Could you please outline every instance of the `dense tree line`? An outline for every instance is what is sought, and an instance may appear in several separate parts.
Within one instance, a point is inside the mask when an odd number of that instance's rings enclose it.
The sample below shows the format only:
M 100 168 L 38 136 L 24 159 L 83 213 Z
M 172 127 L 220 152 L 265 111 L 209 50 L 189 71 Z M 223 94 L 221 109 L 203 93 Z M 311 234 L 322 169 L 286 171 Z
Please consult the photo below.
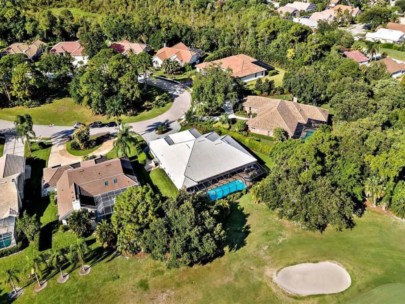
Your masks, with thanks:
M 229 205 L 224 201 L 213 203 L 205 197 L 197 195 L 188 195 L 182 192 L 176 199 L 164 199 L 154 192 L 149 185 L 140 187 L 130 188 L 118 197 L 115 204 L 112 219 L 112 228 L 117 237 L 117 248 L 121 253 L 134 254 L 141 252 L 150 253 L 153 258 L 166 261 L 169 267 L 183 265 L 190 265 L 211 260 L 223 251 L 225 244 L 225 231 L 222 224 L 229 213 Z

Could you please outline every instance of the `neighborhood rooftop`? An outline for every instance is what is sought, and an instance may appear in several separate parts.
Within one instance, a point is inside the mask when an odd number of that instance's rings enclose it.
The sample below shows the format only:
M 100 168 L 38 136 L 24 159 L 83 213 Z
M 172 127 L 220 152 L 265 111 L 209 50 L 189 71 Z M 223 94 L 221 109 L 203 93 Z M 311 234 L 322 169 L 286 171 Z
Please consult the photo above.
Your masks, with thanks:
M 166 60 L 167 59 L 171 59 L 172 57 L 176 57 L 181 61 L 186 63 L 191 61 L 192 57 L 197 54 L 197 52 L 187 46 L 183 43 L 179 43 L 171 47 L 165 47 L 161 49 L 156 53 L 156 57 L 157 57 L 162 61 Z
M 352 50 L 354 51 L 345 51 L 344 54 L 346 57 L 355 61 L 358 63 L 362 63 L 370 61 L 369 60 L 369 58 L 367 57 L 361 52 L 357 50 Z
M 82 45 L 81 45 L 79 41 L 63 41 L 65 42 L 60 42 L 53 46 L 51 50 L 52 53 L 62 54 L 67 53 L 71 55 L 72 56 L 83 56 L 84 54 L 84 49 Z
M 193 129 L 168 136 L 164 138 L 149 142 L 151 151 L 158 160 L 161 166 L 166 172 L 178 189 L 184 188 L 188 189 L 212 178 L 250 164 L 255 164 L 257 161 L 249 152 L 233 139 L 229 136 L 219 136 L 217 133 L 213 132 L 202 135 L 197 130 Z
M 117 52 L 123 54 L 128 54 L 126 53 L 131 52 L 134 54 L 139 54 L 143 52 L 148 50 L 148 46 L 146 44 L 129 42 L 128 40 L 122 40 L 118 42 L 114 42 L 109 46 Z

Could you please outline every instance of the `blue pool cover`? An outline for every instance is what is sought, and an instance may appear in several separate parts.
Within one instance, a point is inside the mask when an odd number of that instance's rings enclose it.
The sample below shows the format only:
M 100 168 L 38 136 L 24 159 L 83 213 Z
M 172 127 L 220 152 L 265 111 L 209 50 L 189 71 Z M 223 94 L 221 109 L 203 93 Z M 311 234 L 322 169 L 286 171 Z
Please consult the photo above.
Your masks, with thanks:
M 223 185 L 222 185 L 207 192 L 209 199 L 213 201 L 218 200 L 225 197 L 230 194 L 236 192 L 241 191 L 247 188 L 246 184 L 240 180 L 236 180 Z

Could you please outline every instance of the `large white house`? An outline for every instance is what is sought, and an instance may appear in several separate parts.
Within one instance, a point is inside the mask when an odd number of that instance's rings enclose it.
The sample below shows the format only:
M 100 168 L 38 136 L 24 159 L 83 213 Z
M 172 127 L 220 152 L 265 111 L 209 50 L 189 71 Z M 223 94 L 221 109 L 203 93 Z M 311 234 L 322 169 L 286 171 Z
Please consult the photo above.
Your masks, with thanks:
M 257 161 L 250 153 L 231 137 L 227 135 L 221 136 L 214 132 L 212 132 L 202 135 L 195 129 L 189 130 L 170 135 L 166 137 L 149 142 L 150 150 L 159 166 L 164 170 L 177 188 L 186 190 L 192 192 L 203 190 L 220 181 L 237 175 L 248 176 L 248 172 L 259 169 Z
M 243 82 L 247 82 L 253 80 L 264 77 L 267 71 L 271 69 L 270 66 L 256 59 L 246 55 L 242 54 L 236 55 L 209 62 L 205 62 L 197 65 L 196 68 L 198 72 L 202 72 L 206 69 L 214 66 L 218 66 L 225 70 L 230 69 L 233 77 L 242 80 Z
M 400 43 L 404 41 L 405 41 L 405 35 L 402 31 L 389 29 L 381 28 L 375 32 L 367 33 L 365 38 L 369 41 L 379 42 L 384 43 Z
M 26 175 L 25 157 L 7 154 L 0 158 L 0 250 L 12 247 L 16 245 L 16 241 L 15 224 L 22 206 L 22 200 L 24 196 L 24 185 L 26 177 L 29 177 L 28 171 Z

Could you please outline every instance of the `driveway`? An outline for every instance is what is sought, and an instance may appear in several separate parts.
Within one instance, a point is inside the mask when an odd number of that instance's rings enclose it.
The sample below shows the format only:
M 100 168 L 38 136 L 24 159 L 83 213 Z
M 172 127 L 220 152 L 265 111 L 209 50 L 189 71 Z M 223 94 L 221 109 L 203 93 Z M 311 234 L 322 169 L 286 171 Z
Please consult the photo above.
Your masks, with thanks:
M 3 155 L 10 154 L 16 155 L 24 157 L 24 144 L 21 138 L 19 138 L 14 135 L 6 135 L 5 139 L 5 143 L 3 153 Z

